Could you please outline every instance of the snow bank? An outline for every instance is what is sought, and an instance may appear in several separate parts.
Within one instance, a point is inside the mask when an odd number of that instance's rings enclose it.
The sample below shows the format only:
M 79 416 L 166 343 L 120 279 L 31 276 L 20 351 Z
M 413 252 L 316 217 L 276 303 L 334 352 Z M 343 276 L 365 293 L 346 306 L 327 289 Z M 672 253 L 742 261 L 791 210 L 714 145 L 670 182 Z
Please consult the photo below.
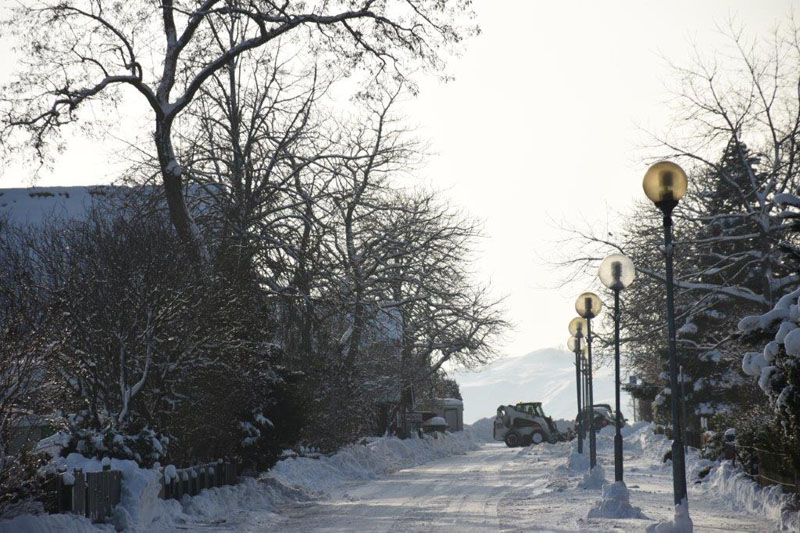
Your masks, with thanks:
M 331 456 L 288 458 L 279 462 L 259 479 L 246 478 L 236 485 L 206 489 L 194 497 L 185 495 L 181 501 L 159 499 L 159 471 L 140 468 L 134 461 L 111 459 L 111 469 L 122 471 L 123 479 L 121 501 L 114 511 L 111 524 L 93 524 L 85 518 L 69 514 L 45 515 L 22 515 L 10 520 L 0 521 L 0 533 L 25 532 L 53 532 L 77 533 L 120 530 L 157 532 L 224 522 L 251 511 L 258 513 L 261 526 L 279 520 L 276 506 L 291 501 L 304 501 L 347 482 L 377 478 L 400 468 L 410 467 L 455 454 L 463 454 L 478 447 L 477 440 L 468 427 L 464 432 L 403 440 L 392 437 L 376 438 L 364 445 L 350 445 Z M 51 466 L 66 468 L 68 472 L 80 467 L 85 472 L 102 470 L 103 461 L 89 458 L 74 453 L 62 458 L 55 458 Z
M 702 484 L 702 489 L 705 493 L 721 497 L 752 513 L 757 513 L 780 524 L 782 528 L 795 531 L 800 530 L 800 516 L 797 512 L 790 509 L 791 495 L 785 494 L 779 485 L 762 487 L 728 461 L 724 461 L 713 469 L 707 477 L 708 481 Z
M 302 457 L 286 459 L 277 463 L 267 475 L 288 485 L 314 493 L 319 492 L 326 492 L 349 481 L 374 479 L 399 469 L 419 465 L 429 461 L 455 454 L 463 454 L 478 447 L 471 430 L 467 428 L 464 432 L 448 434 L 435 439 L 427 436 L 421 439 L 413 438 L 403 440 L 393 437 L 384 437 L 376 439 L 364 445 L 352 445 L 344 448 L 332 456 L 313 459 Z
M 779 486 L 761 487 L 738 468 L 728 461 L 717 463 L 701 458 L 696 450 L 690 448 L 686 458 L 687 464 L 687 481 L 690 485 L 690 500 L 702 494 L 715 497 L 780 524 L 782 528 L 790 530 L 800 530 L 800 515 L 790 507 L 791 496 L 784 493 Z M 650 424 L 644 423 L 634 425 L 630 434 L 625 439 L 625 450 L 653 460 L 654 464 L 663 466 L 663 457 L 671 448 L 672 441 L 662 434 L 654 434 Z M 676 520 L 653 525 L 662 529 L 651 529 L 656 533 L 686 530 L 681 528 L 686 526 L 676 508 Z M 710 470 L 701 483 L 692 483 L 699 478 L 699 472 L 710 467 Z M 597 441 L 600 449 L 601 439 Z M 604 437 L 602 445 L 606 445 Z
M 642 512 L 641 509 L 630 504 L 630 494 L 628 489 L 624 482 L 619 481 L 612 483 L 608 483 L 602 486 L 602 497 L 588 512 L 587 518 L 593 518 L 648 519 Z
M 688 504 L 684 498 L 683 503 L 675 505 L 674 517 L 673 520 L 660 522 L 647 527 L 646 532 L 649 533 L 693 533 L 693 523 L 689 515 Z
M 114 532 L 114 528 L 112 524 L 93 525 L 89 519 L 73 514 L 32 515 L 28 514 L 19 516 L 9 520 L 0 521 L 0 533 L 18 533 L 22 532 L 29 533 L 78 533 L 102 531 Z
M 226 521 L 233 512 L 254 511 L 278 521 L 276 505 L 293 499 L 290 494 L 280 488 L 270 484 L 260 482 L 253 478 L 243 478 L 239 484 L 231 486 L 224 486 L 203 490 L 197 495 L 192 497 L 187 495 L 182 498 L 179 509 L 168 522 L 183 523 L 190 523 L 196 521 L 211 523 L 220 523 Z
M 112 516 L 112 523 L 119 529 L 134 529 L 145 527 L 166 515 L 174 514 L 169 501 L 161 500 L 158 496 L 160 488 L 158 470 L 140 468 L 136 462 L 130 460 L 110 459 L 111 469 L 122 471 L 122 484 L 120 504 L 116 507 Z M 55 458 L 52 463 L 56 468 L 65 468 L 68 473 L 78 468 L 86 472 L 102 471 L 104 462 L 110 462 L 107 458 L 102 460 L 85 457 L 76 453 L 72 453 L 65 457 Z
M 473 437 L 476 442 L 494 442 L 494 417 L 491 418 L 483 418 L 470 425 L 469 428 Z

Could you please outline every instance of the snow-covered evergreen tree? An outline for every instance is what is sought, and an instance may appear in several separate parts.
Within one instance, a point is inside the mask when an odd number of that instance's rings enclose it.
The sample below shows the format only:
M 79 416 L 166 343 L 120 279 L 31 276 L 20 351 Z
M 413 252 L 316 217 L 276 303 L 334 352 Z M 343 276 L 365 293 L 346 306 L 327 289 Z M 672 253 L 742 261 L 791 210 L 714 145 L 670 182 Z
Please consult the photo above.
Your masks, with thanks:
M 800 283 L 796 283 L 794 290 L 781 297 L 772 309 L 763 314 L 748 316 L 740 320 L 738 327 L 743 341 L 761 351 L 747 351 L 742 358 L 742 368 L 746 374 L 756 379 L 759 387 L 767 397 L 780 431 L 778 449 L 790 458 L 795 471 L 800 470 Z M 785 266 L 800 273 L 800 195 L 786 193 L 777 198 L 776 202 L 786 208 L 780 213 L 786 232 L 781 247 L 786 251 Z

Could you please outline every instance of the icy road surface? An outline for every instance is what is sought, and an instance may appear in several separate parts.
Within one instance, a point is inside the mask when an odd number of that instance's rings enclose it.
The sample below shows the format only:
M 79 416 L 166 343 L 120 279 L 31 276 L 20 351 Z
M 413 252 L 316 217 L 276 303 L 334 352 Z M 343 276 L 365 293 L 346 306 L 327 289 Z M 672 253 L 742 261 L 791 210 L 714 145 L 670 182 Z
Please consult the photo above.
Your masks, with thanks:
M 280 510 L 287 520 L 269 526 L 279 531 L 298 532 L 483 531 L 641 531 L 654 522 L 672 518 L 672 487 L 670 467 L 661 464 L 642 448 L 627 454 L 626 481 L 631 491 L 631 504 L 640 507 L 648 519 L 586 519 L 587 512 L 600 497 L 600 491 L 579 488 L 584 473 L 566 467 L 570 450 L 567 444 L 543 445 L 526 450 L 509 449 L 502 444 L 489 443 L 477 450 L 396 472 L 378 480 L 351 484 L 336 490 L 326 500 L 294 505 Z M 734 509 L 730 503 L 707 495 L 702 489 L 693 486 L 690 493 L 690 511 L 697 531 L 775 531 L 776 525 L 762 517 Z M 613 477 L 613 460 L 607 450 L 603 450 L 598 459 L 605 467 L 606 477 Z M 247 524 L 239 522 L 237 529 L 256 531 L 260 529 L 256 520 Z

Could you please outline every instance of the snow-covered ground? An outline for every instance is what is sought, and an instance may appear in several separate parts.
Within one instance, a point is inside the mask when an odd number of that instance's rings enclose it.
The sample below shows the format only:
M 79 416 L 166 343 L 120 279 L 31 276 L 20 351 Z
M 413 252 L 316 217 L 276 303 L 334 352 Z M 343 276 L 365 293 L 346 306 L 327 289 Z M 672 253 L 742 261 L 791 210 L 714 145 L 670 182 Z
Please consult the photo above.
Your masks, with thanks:
M 147 520 L 128 524 L 132 530 L 153 532 L 191 530 L 218 531 L 529 531 L 643 531 L 649 526 L 673 519 L 671 466 L 661 461 L 670 444 L 663 436 L 653 434 L 650 425 L 640 424 L 624 429 L 625 475 L 631 506 L 640 510 L 626 513 L 639 518 L 624 518 L 601 498 L 620 498 L 619 487 L 603 486 L 603 472 L 587 475 L 587 457 L 575 454 L 575 443 L 546 444 L 510 450 L 501 443 L 483 442 L 488 436 L 481 426 L 441 439 L 408 439 L 383 438 L 349 447 L 330 457 L 286 459 L 258 480 L 250 479 L 236 486 L 206 490 L 194 498 L 185 497 L 183 501 L 151 501 Z M 796 515 L 783 511 L 784 496 L 776 489 L 762 490 L 726 463 L 718 465 L 689 454 L 690 513 L 696 531 L 776 531 L 782 527 L 796 531 L 800 524 Z M 89 522 L 62 514 L 42 517 L 24 517 L 0 523 L 0 531 L 94 531 Z M 608 427 L 598 436 L 598 459 L 607 477 L 613 475 L 613 431 Z M 698 472 L 709 466 L 711 471 L 698 483 Z M 129 495 L 128 507 L 136 499 Z
M 87 519 L 73 515 L 25 515 L 0 522 L 0 533 L 52 532 L 79 533 L 101 530 L 113 532 L 115 528 L 136 531 L 159 532 L 202 529 L 229 531 L 249 530 L 266 531 L 287 520 L 278 510 L 305 502 L 326 498 L 340 487 L 375 480 L 399 470 L 412 467 L 452 455 L 463 455 L 480 447 L 479 441 L 468 431 L 432 438 L 402 440 L 392 437 L 366 439 L 363 443 L 349 446 L 330 456 L 290 457 L 281 461 L 259 479 L 245 478 L 238 485 L 207 489 L 194 497 L 184 496 L 182 501 L 158 499 L 158 471 L 138 468 L 132 461 L 111 460 L 111 468 L 122 471 L 123 479 L 122 501 L 115 511 L 110 524 L 92 525 Z M 85 471 L 98 471 L 102 469 L 101 461 L 71 454 L 65 458 L 58 458 L 54 466 L 65 466 L 69 472 L 74 468 L 81 468 Z
M 556 419 L 573 420 L 577 416 L 574 354 L 558 349 L 549 348 L 534 351 L 524 356 L 502 358 L 474 372 L 453 372 L 453 377 L 458 382 L 464 403 L 464 422 L 471 423 L 483 417 L 494 417 L 499 404 L 514 404 L 518 402 L 542 402 L 545 413 Z M 613 366 L 594 366 L 594 402 L 614 405 L 614 389 Z M 633 419 L 628 393 L 622 391 L 621 409 L 626 418 Z
M 295 505 L 281 510 L 286 520 L 280 524 L 280 531 L 318 531 L 333 532 L 358 531 L 644 531 L 647 527 L 673 518 L 671 465 L 660 462 L 670 443 L 662 436 L 653 435 L 650 427 L 641 424 L 627 430 L 625 442 L 626 478 L 632 506 L 639 507 L 642 518 L 588 517 L 603 495 L 600 487 L 587 482 L 586 462 L 572 455 L 574 443 L 545 444 L 524 449 L 509 449 L 499 443 L 487 443 L 465 455 L 452 456 L 367 483 L 344 485 L 331 492 L 326 500 Z M 779 529 L 781 500 L 776 498 L 763 505 L 757 503 L 763 492 L 727 467 L 713 469 L 703 482 L 696 484 L 692 481 L 690 491 L 690 512 L 696 531 L 774 531 Z M 606 429 L 598 439 L 599 459 L 606 472 L 613 473 L 613 432 Z M 702 467 L 711 465 L 691 456 L 692 475 Z

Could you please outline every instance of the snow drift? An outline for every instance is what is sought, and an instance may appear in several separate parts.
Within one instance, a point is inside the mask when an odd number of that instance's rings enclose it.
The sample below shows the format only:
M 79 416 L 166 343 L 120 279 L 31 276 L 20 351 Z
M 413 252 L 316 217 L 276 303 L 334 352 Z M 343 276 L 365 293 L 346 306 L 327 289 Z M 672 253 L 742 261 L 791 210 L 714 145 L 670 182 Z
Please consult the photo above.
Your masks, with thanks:
M 159 474 L 157 470 L 139 468 L 134 461 L 111 459 L 111 467 L 123 472 L 122 502 L 116 507 L 110 524 L 92 524 L 87 519 L 73 515 L 24 515 L 0 522 L 0 533 L 60 531 L 68 533 L 119 529 L 154 532 L 200 527 L 210 522 L 224 523 L 233 515 L 248 512 L 259 513 L 261 525 L 282 520 L 277 513 L 278 505 L 312 499 L 349 482 L 373 479 L 400 469 L 414 466 L 455 454 L 462 454 L 479 447 L 470 428 L 462 432 L 402 440 L 395 437 L 374 438 L 363 444 L 350 445 L 329 456 L 288 458 L 278 462 L 273 468 L 258 479 L 246 478 L 236 485 L 206 489 L 194 497 L 185 495 L 181 501 L 159 499 Z M 65 458 L 56 458 L 53 467 L 82 468 L 85 472 L 102 470 L 102 460 L 86 458 L 78 454 L 71 454 Z

